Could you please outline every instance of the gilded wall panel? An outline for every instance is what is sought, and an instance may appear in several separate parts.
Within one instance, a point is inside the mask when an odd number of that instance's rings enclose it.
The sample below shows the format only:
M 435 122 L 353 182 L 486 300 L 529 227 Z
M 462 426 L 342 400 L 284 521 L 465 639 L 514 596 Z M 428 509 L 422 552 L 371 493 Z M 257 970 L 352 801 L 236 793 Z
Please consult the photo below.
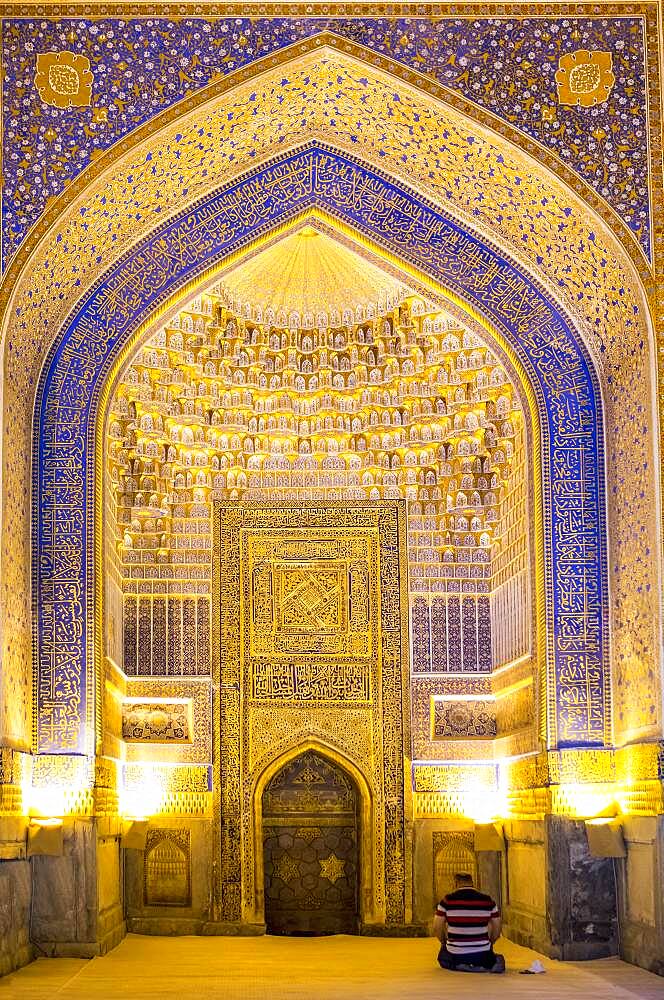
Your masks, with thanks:
M 291 700 L 309 703 L 371 702 L 377 667 L 378 644 L 377 633 L 380 611 L 377 531 L 356 533 L 351 530 L 331 532 L 329 537 L 319 530 L 314 540 L 294 526 L 283 540 L 261 530 L 242 529 L 240 541 L 241 589 L 241 616 L 240 651 L 242 676 L 249 676 L 251 701 Z
M 405 922 L 409 906 L 406 872 L 404 754 L 408 752 L 407 639 L 407 585 L 405 565 L 405 505 L 398 501 L 364 502 L 355 506 L 303 503 L 293 507 L 245 502 L 215 504 L 214 654 L 222 684 L 220 735 L 220 811 L 224 819 L 221 830 L 219 906 L 225 920 L 256 915 L 255 846 L 260 833 L 254 827 L 254 799 L 262 774 L 301 747 L 315 745 L 356 769 L 372 796 L 364 805 L 371 823 L 372 913 L 391 923 Z M 368 679 L 359 700 L 347 688 L 329 683 L 300 691 L 291 683 L 266 693 L 256 685 L 255 663 L 306 662 L 311 656 L 322 671 L 364 654 Z
M 122 604 L 123 612 L 123 668 L 126 674 L 133 676 L 177 676 L 210 675 L 210 597 L 193 594 L 186 597 L 165 594 L 163 584 L 153 582 L 147 593 L 137 596 L 125 593 Z M 187 570 L 169 566 L 177 589 L 182 590 L 186 585 L 180 578 Z M 122 584 L 131 586 L 133 564 L 129 563 L 126 575 L 130 580 L 122 579 Z M 209 571 L 203 583 L 209 585 Z M 148 573 L 154 572 L 154 566 L 148 566 Z
M 498 771 L 496 766 L 488 763 L 473 765 L 416 764 L 413 768 L 413 784 L 415 793 L 440 793 L 445 794 L 453 792 L 472 791 L 480 789 L 491 790 L 496 787 Z
M 507 736 L 530 727 L 534 727 L 536 722 L 536 706 L 533 689 L 532 678 L 529 678 L 527 684 L 498 698 L 495 703 L 495 712 L 498 736 Z
M 431 707 L 431 736 L 434 741 L 454 739 L 456 740 L 477 739 L 491 740 L 497 733 L 495 706 L 492 700 L 446 701 L 440 697 L 433 697 Z
M 491 759 L 493 755 L 493 740 L 496 729 L 496 715 L 490 677 L 441 677 L 423 677 L 411 676 L 411 707 L 413 759 L 417 761 L 424 760 L 453 759 L 461 761 L 469 759 Z
M 123 738 L 126 742 L 125 757 L 128 762 L 191 763 L 209 764 L 212 759 L 212 708 L 211 687 L 209 681 L 164 678 L 138 679 L 128 678 L 126 697 L 122 703 L 122 722 Z
M 148 830 L 143 863 L 144 881 L 144 905 L 150 907 L 191 907 L 191 831 L 187 829 L 156 828 Z
M 179 702 L 170 701 L 152 702 L 140 701 L 123 703 L 122 738 L 127 742 L 150 743 L 191 743 L 190 701 L 184 700 Z
M 253 773 L 261 773 L 276 755 L 286 754 L 293 746 L 302 745 L 315 736 L 325 743 L 333 746 L 351 759 L 357 760 L 373 774 L 376 767 L 381 768 L 380 759 L 374 760 L 372 721 L 373 708 L 369 707 L 356 707 L 349 705 L 334 707 L 298 705 L 280 705 L 277 713 L 270 705 L 252 704 L 250 713 L 249 766 Z
M 433 897 L 434 903 L 456 889 L 455 875 L 459 872 L 469 872 L 477 885 L 477 856 L 474 849 L 474 837 L 471 831 L 446 832 L 434 831 L 432 835 L 433 873 Z

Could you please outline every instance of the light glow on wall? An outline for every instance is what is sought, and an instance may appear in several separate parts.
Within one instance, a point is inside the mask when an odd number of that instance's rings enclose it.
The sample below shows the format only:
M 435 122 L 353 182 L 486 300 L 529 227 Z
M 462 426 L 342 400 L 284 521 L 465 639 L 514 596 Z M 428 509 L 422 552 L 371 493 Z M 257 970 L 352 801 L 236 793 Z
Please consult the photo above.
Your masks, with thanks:
M 463 815 L 479 824 L 487 823 L 504 818 L 507 812 L 507 800 L 501 789 L 479 789 L 475 791 L 463 791 Z
M 616 789 L 614 785 L 602 783 L 593 784 L 573 783 L 567 783 L 552 787 L 552 812 L 562 814 L 581 819 L 586 819 L 615 816 L 618 811 L 616 800 Z
M 29 817 L 41 818 L 62 817 L 90 812 L 85 807 L 87 803 L 91 804 L 91 791 L 84 782 L 76 783 L 54 783 L 47 786 L 35 785 L 28 781 L 23 784 L 22 789 L 24 811 Z
M 22 755 L 20 786 L 21 784 L 22 807 L 24 815 L 37 818 L 54 818 L 72 815 L 92 815 L 94 808 L 93 795 L 94 769 L 87 757 L 80 756 Z
M 125 819 L 145 819 L 162 811 L 167 789 L 164 784 L 163 773 L 157 765 L 145 764 L 141 769 L 142 775 L 140 780 L 133 780 L 130 786 L 123 779 L 119 794 L 119 812 Z

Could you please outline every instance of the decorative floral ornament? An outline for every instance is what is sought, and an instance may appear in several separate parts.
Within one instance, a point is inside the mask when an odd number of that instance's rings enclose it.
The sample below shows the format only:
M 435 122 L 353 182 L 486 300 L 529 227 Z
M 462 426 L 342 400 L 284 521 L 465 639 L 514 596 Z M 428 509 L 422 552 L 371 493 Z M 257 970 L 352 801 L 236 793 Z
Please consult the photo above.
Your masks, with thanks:
M 61 109 L 90 106 L 91 101 L 93 75 L 90 71 L 90 60 L 85 56 L 68 51 L 50 51 L 37 55 L 36 66 L 35 85 L 42 101 L 47 104 Z
M 593 51 L 583 49 L 572 53 L 568 53 L 560 57 L 558 70 L 555 75 L 559 104 L 588 107 L 603 103 L 608 99 L 615 82 L 615 76 L 612 71 L 612 53 L 597 50 Z

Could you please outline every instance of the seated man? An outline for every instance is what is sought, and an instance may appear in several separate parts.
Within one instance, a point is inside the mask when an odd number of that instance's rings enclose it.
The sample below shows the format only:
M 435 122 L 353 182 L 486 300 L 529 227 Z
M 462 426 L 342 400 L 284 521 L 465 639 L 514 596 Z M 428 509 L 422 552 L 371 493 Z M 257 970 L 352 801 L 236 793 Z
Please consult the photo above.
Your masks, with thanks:
M 496 905 L 491 897 L 474 888 L 472 876 L 466 873 L 456 873 L 455 878 L 456 890 L 444 897 L 438 904 L 434 920 L 434 933 L 442 945 L 437 959 L 442 968 L 454 970 L 501 973 L 505 971 L 504 956 L 495 954 L 492 946 L 501 934 L 501 919 Z

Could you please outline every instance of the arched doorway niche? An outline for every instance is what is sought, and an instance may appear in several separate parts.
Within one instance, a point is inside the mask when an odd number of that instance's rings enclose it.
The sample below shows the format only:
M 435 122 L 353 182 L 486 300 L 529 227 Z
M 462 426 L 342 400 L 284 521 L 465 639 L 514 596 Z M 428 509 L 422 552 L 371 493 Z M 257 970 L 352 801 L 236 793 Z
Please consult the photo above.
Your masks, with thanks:
M 432 217 L 426 224 L 437 226 L 435 265 L 431 260 L 433 246 L 428 243 L 414 242 L 411 252 L 416 258 L 418 253 L 425 258 L 434 275 L 433 283 L 443 287 L 445 294 L 463 305 L 470 299 L 465 308 L 485 317 L 496 330 L 503 328 L 502 343 L 512 345 L 514 363 L 533 369 L 525 383 L 536 385 L 541 378 L 557 381 L 557 390 L 541 384 L 534 394 L 547 415 L 542 424 L 542 433 L 549 446 L 544 449 L 543 499 L 547 517 L 551 517 L 559 526 L 557 531 L 544 535 L 546 545 L 551 544 L 550 569 L 554 595 L 561 592 L 561 598 L 553 601 L 547 612 L 551 617 L 549 629 L 550 682 L 547 686 L 547 739 L 552 740 L 555 727 L 558 742 L 604 742 L 608 719 L 603 711 L 609 691 L 603 650 L 606 644 L 605 627 L 605 584 L 603 578 L 603 539 L 601 528 L 603 517 L 603 471 L 600 459 L 602 448 L 602 427 L 595 417 L 602 408 L 590 364 L 581 345 L 575 340 L 559 313 L 538 300 L 541 294 L 533 284 L 528 292 L 528 278 L 517 277 L 510 264 L 499 265 L 487 247 L 486 255 L 473 258 L 489 271 L 500 286 L 510 273 L 514 276 L 509 280 L 526 281 L 519 294 L 524 295 L 533 323 L 537 314 L 541 325 L 546 317 L 550 326 L 544 334 L 546 324 L 532 328 L 529 323 L 525 325 L 518 311 L 514 315 L 510 305 L 513 286 L 508 282 L 508 299 L 495 302 L 482 283 L 481 301 L 472 306 L 473 287 L 476 281 L 474 265 L 461 267 L 468 287 L 450 291 L 435 276 L 437 267 L 442 274 L 448 266 L 453 274 L 445 275 L 449 282 L 458 266 L 460 229 Z M 593 554 L 598 573 L 592 579 L 585 569 L 583 578 L 593 591 L 592 613 L 598 641 L 590 647 L 578 637 L 583 648 L 573 652 L 568 641 L 558 643 L 554 619 L 557 613 L 569 614 L 562 592 L 571 585 L 570 572 L 559 567 L 555 546 L 564 546 L 562 532 L 573 529 L 565 515 L 570 484 L 573 490 L 582 489 L 587 492 L 586 509 L 589 503 L 594 513 L 588 513 L 588 526 L 592 525 L 595 542 Z M 312 156 L 319 165 L 314 175 L 323 197 L 342 198 L 335 210 L 344 210 L 344 188 L 328 187 L 329 173 L 341 169 L 343 175 L 358 169 L 358 165 L 344 157 L 324 150 L 318 151 L 313 148 L 286 160 L 289 172 L 297 164 L 307 162 Z M 584 700 L 579 700 L 579 693 L 562 695 L 560 686 L 577 687 L 580 675 L 563 671 L 562 664 L 571 657 L 582 656 L 597 683 L 590 688 L 584 687 Z M 565 444 L 566 459 L 554 460 L 552 451 L 567 438 L 573 424 L 585 429 L 577 444 L 587 456 L 577 467 L 578 449 L 571 457 L 573 467 L 569 467 L 570 455 Z M 570 392 L 570 378 L 574 379 L 574 401 L 571 409 L 560 409 L 559 393 Z M 383 197 L 411 198 L 407 192 L 385 187 Z M 554 367 L 549 356 L 553 344 L 557 344 L 558 356 Z M 564 492 L 556 487 L 555 478 L 564 479 L 567 484 Z M 565 356 L 572 369 L 557 368 Z M 264 178 L 260 191 L 270 191 L 270 186 Z M 584 629 L 589 627 L 585 609 L 582 613 Z M 273 167 L 279 174 L 283 164 L 279 160 Z M 390 231 L 380 234 L 383 240 L 390 241 Z M 170 225 L 169 231 L 176 234 L 178 223 Z M 429 212 L 433 210 L 414 207 L 408 210 Z M 49 447 L 47 434 L 40 447 Z M 141 287 L 146 288 L 142 266 Z M 227 196 L 236 198 L 234 188 Z M 54 372 L 48 379 L 53 386 Z M 375 183 L 385 183 L 376 176 Z M 98 293 L 94 302 L 101 303 Z M 140 251 L 137 260 L 144 261 Z M 504 276 L 499 268 L 507 269 Z M 594 699 L 595 709 L 590 704 Z
M 115 570 L 106 576 L 106 606 L 117 622 L 126 620 L 114 584 L 120 576 L 132 607 L 123 650 L 116 644 L 106 650 L 132 676 L 165 672 L 167 642 L 149 633 L 154 611 L 141 623 L 141 580 L 153 579 L 152 592 L 166 598 L 168 587 L 195 585 L 177 553 L 177 542 L 191 529 L 203 536 L 188 557 L 197 564 L 198 595 L 210 594 L 212 554 L 205 540 L 214 500 L 290 501 L 318 497 L 335 500 L 407 499 L 413 540 L 409 544 L 413 676 L 462 670 L 487 674 L 520 658 L 533 683 L 530 692 L 531 748 L 544 727 L 536 709 L 544 653 L 542 516 L 534 483 L 541 476 L 537 413 L 523 374 L 488 330 L 449 300 L 406 275 L 393 303 L 346 316 L 340 302 L 335 325 L 290 325 L 262 304 L 231 305 L 221 294 L 223 277 L 173 313 L 169 311 L 132 341 L 131 354 L 109 386 L 105 432 L 105 558 Z M 471 593 L 479 597 L 483 608 L 472 612 L 474 639 L 464 644 L 450 623 L 448 640 L 430 635 L 431 613 L 443 614 L 443 632 L 447 633 L 447 597 L 462 594 L 470 612 Z M 207 673 L 210 660 L 191 647 L 191 663 L 173 672 Z M 308 239 L 296 225 L 284 241 Z M 505 586 L 502 599 L 494 594 L 496 572 Z M 151 663 L 151 641 L 159 643 L 158 659 Z M 197 525 L 182 521 L 194 509 Z
M 201 684 L 210 671 L 210 651 L 199 635 L 210 636 L 209 597 L 215 557 L 208 544 L 214 502 L 279 505 L 373 502 L 403 498 L 409 505 L 409 539 L 405 545 L 411 569 L 408 607 L 413 637 L 411 687 L 416 723 L 408 757 L 429 758 L 434 754 L 463 759 L 469 749 L 462 736 L 484 737 L 481 753 L 490 755 L 493 741 L 539 747 L 537 644 L 530 593 L 535 561 L 541 562 L 539 515 L 527 483 L 538 476 L 532 401 L 515 364 L 481 324 L 423 280 L 388 263 L 379 280 L 396 289 L 394 300 L 348 314 L 342 296 L 327 303 L 331 315 L 305 318 L 295 296 L 282 318 L 262 297 L 273 278 L 260 251 L 251 250 L 234 266 L 242 278 L 247 259 L 256 270 L 254 298 L 245 304 L 227 301 L 234 274 L 224 268 L 199 294 L 147 324 L 132 340 L 114 381 L 108 383 L 105 444 L 107 608 L 117 607 L 112 583 L 121 577 L 123 590 L 115 618 L 125 622 L 125 650 L 108 652 L 124 668 L 128 695 L 186 692 L 192 674 Z M 481 689 L 493 701 L 491 669 L 519 659 L 520 716 L 516 727 L 511 699 L 502 699 L 500 725 L 491 711 L 467 732 L 457 719 L 465 710 L 447 677 L 456 667 L 466 669 L 472 703 Z M 358 706 L 338 691 L 332 716 L 328 707 L 306 723 L 328 737 L 344 733 Z M 492 554 L 500 561 L 503 535 L 512 537 L 501 570 L 511 606 L 506 614 L 495 608 L 495 649 L 491 641 Z M 295 226 L 267 245 L 286 273 L 291 273 L 290 247 L 316 239 L 309 214 L 304 229 Z M 253 838 L 243 827 L 242 914 L 247 922 L 262 921 L 253 904 Z M 183 763 L 191 751 L 131 745 L 126 751 L 135 773 L 157 759 Z M 251 725 L 255 690 L 245 694 L 246 758 L 272 747 Z M 382 770 L 369 763 L 382 753 L 373 736 L 374 750 L 364 756 L 380 817 L 383 809 Z M 319 249 L 318 255 L 348 254 L 349 268 L 369 267 L 354 243 Z M 226 767 L 212 777 L 222 816 L 233 747 L 228 748 Z M 440 616 L 463 602 L 463 622 L 442 623 L 449 640 L 440 637 Z M 422 606 L 437 613 L 436 634 L 422 627 Z M 431 693 L 437 695 L 435 743 L 429 719 Z M 212 716 L 213 735 L 225 726 L 223 709 Z M 447 808 L 463 808 L 464 796 L 450 794 Z M 285 714 L 280 701 L 274 702 L 271 725 Z M 197 735 L 200 762 L 205 759 L 206 735 Z M 251 777 L 244 764 L 237 779 L 244 789 Z M 501 672 L 501 684 L 509 686 L 515 676 Z M 241 813 L 253 807 L 244 792 Z M 259 700 L 270 696 L 264 677 Z M 316 285 L 323 275 L 311 273 L 307 281 Z M 373 839 L 380 842 L 387 833 L 380 828 Z
M 300 760 L 315 755 L 342 773 L 351 784 L 356 797 L 357 815 L 357 886 L 358 890 L 357 907 L 358 926 L 369 925 L 380 922 L 380 914 L 375 913 L 375 894 L 374 887 L 376 856 L 376 819 L 373 806 L 373 799 L 368 782 L 361 768 L 349 758 L 330 745 L 311 738 L 289 749 L 273 760 L 258 777 L 253 795 L 256 872 L 255 877 L 256 894 L 254 919 L 259 923 L 266 921 L 264 850 L 265 825 L 264 810 L 266 792 L 277 777 L 291 765 Z

